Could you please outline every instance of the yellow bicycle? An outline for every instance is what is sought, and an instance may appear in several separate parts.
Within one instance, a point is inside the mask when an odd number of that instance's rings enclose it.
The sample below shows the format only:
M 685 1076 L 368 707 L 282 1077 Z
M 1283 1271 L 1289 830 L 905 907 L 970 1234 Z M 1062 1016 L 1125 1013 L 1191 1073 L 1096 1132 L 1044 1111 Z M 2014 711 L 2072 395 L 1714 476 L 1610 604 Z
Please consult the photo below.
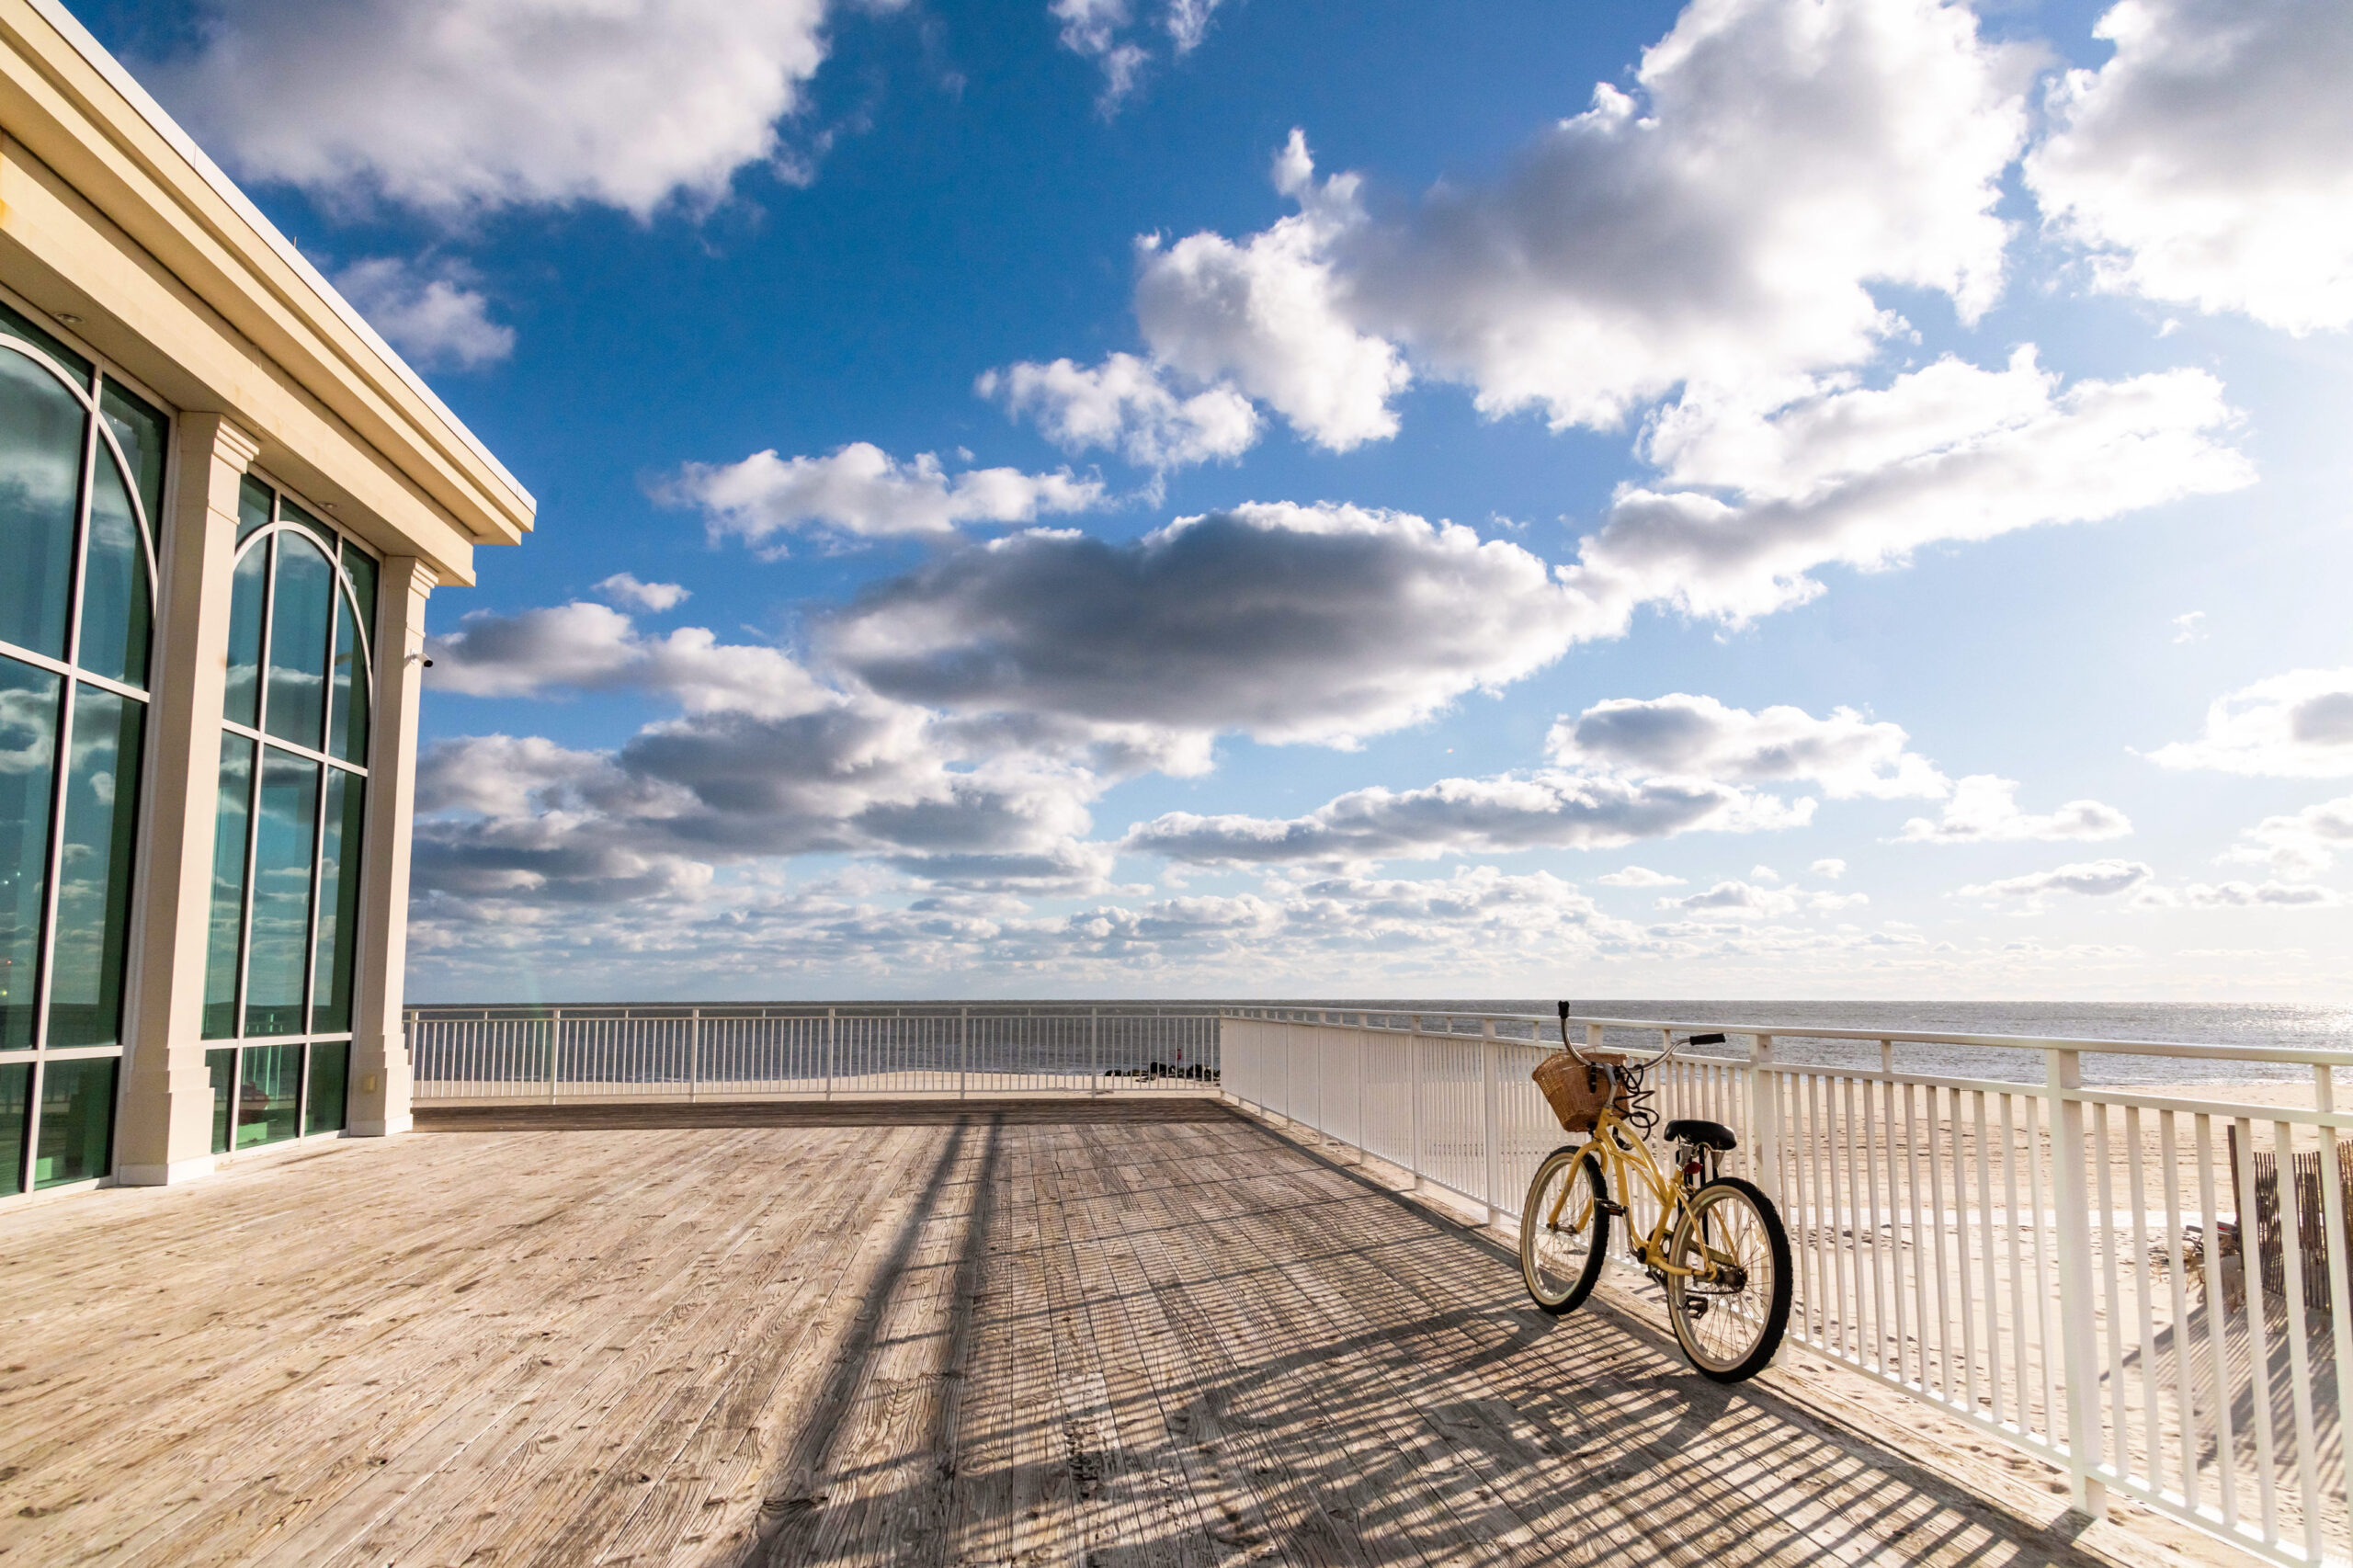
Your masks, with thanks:
M 1588 1059 L 1569 1040 L 1567 1003 L 1561 1003 L 1563 1044 L 1593 1078 L 1597 1103 L 1588 1141 L 1555 1150 L 1538 1166 L 1521 1215 L 1520 1253 L 1526 1287 L 1538 1306 L 1553 1316 L 1568 1313 L 1587 1299 L 1607 1260 L 1612 1216 L 1627 1221 L 1630 1256 L 1664 1288 L 1672 1331 L 1690 1362 L 1705 1376 L 1725 1384 L 1748 1379 L 1769 1363 L 1785 1333 L 1791 1304 L 1792 1257 L 1785 1229 L 1772 1201 L 1754 1184 L 1719 1173 L 1718 1161 L 1735 1147 L 1734 1133 L 1718 1122 L 1692 1119 L 1668 1121 L 1663 1138 L 1675 1147 L 1676 1174 L 1663 1173 L 1645 1139 L 1655 1120 L 1643 1080 L 1685 1046 L 1722 1042 L 1722 1035 L 1691 1036 L 1646 1061 Z M 1647 1235 L 1637 1225 L 1629 1198 L 1637 1180 L 1657 1213 Z

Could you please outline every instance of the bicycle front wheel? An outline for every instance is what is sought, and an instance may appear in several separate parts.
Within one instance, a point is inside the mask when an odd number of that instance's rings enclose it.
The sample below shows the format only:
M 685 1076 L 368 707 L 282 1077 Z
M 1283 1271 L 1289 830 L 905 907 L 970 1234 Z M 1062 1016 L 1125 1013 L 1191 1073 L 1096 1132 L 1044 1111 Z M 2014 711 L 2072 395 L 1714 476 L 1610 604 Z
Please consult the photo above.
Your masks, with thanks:
M 1589 1295 L 1606 1260 L 1609 1218 L 1605 1203 L 1606 1187 L 1598 1157 L 1580 1146 L 1553 1151 L 1540 1165 L 1528 1191 L 1521 1216 L 1520 1252 L 1525 1285 L 1538 1307 L 1557 1317 L 1573 1310 Z
M 1715 1381 L 1732 1383 L 1752 1377 L 1770 1361 L 1785 1333 L 1791 1304 L 1792 1262 L 1786 1233 L 1771 1200 L 1749 1182 L 1722 1177 L 1692 1194 L 1667 1245 L 1667 1262 L 1691 1274 L 1669 1274 L 1666 1288 L 1669 1319 L 1677 1339 L 1693 1367 Z

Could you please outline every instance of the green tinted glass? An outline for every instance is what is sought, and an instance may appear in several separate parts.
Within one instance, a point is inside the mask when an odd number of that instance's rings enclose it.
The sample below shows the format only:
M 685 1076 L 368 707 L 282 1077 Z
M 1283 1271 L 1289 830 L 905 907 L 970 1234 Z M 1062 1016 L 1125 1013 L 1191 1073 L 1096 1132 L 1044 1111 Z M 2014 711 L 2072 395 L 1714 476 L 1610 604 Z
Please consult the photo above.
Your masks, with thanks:
M 44 327 L 4 302 L 0 302 L 0 334 L 29 344 L 45 353 L 77 378 L 81 385 L 87 388 L 95 368 L 91 360 L 68 346 Z
M 48 854 L 62 681 L 59 676 L 17 660 L 0 655 L 0 1050 L 26 1049 L 35 1043 L 35 994 Z
M 218 1155 L 229 1151 L 235 1084 L 235 1048 L 209 1050 L 205 1055 L 212 1098 L 211 1152 Z
M 223 715 L 226 720 L 251 727 L 258 724 L 259 673 L 268 552 L 266 542 L 247 549 L 237 562 L 233 576 Z
M 342 563 L 350 579 L 358 603 L 363 640 L 371 650 L 375 634 L 380 571 L 380 564 L 347 538 L 342 548 Z
M 24 1138 L 28 1128 L 32 1069 L 29 1064 L 0 1065 L 0 1196 L 11 1196 L 23 1190 Z
M 44 1068 L 40 1096 L 38 1140 L 34 1169 L 34 1187 L 43 1187 L 102 1176 L 109 1171 L 118 1058 L 49 1062 Z
M 251 535 L 273 520 L 275 494 L 266 484 L 249 475 L 243 478 L 240 484 L 238 540 L 240 546 Z
M 327 557 L 301 534 L 282 531 L 271 536 L 277 548 L 271 585 L 263 728 L 269 734 L 308 748 L 322 750 L 330 631 L 335 601 L 334 569 Z
M 82 597 L 81 631 L 76 663 L 96 674 L 143 688 L 147 683 L 153 604 L 147 555 L 123 478 L 109 454 L 102 451 L 94 472 Z
M 357 623 L 348 597 L 337 594 L 335 650 L 331 668 L 331 699 L 327 751 L 334 756 L 362 765 L 366 763 L 369 718 L 369 684 L 364 654 L 359 650 Z
M 344 1130 L 347 1117 L 347 1085 L 349 1042 L 317 1042 L 310 1047 L 310 1069 L 305 1089 L 305 1133 Z
M 249 815 L 256 742 L 226 733 L 222 739 L 202 1039 L 223 1039 L 236 1036 L 239 961 L 242 950 Z
M 165 470 L 168 438 L 168 421 L 161 412 L 108 378 L 104 381 L 100 401 L 101 411 L 130 468 L 134 489 L 143 507 L 151 541 L 159 541 L 163 522 L 162 515 Z
M 132 857 L 145 705 L 86 684 L 77 684 L 66 790 L 62 864 L 65 870 L 58 892 L 48 1042 L 52 1047 L 110 1044 L 119 1041 L 131 911 Z
M 239 1088 L 234 1135 L 235 1146 L 240 1149 L 295 1137 L 299 1130 L 301 1074 L 304 1049 L 299 1043 L 270 1046 L 245 1046 L 242 1052 L 242 1079 Z
M 85 424 L 84 408 L 48 370 L 20 353 L 0 347 L 0 639 L 57 659 L 65 657 L 69 591 L 74 563 Z
M 328 771 L 321 846 L 317 934 L 314 959 L 314 983 L 311 1031 L 339 1032 L 351 1027 L 361 830 L 364 811 L 365 779 L 332 767 Z
M 321 770 L 318 764 L 265 746 L 256 825 L 244 1032 L 247 1038 L 303 1033 L 304 983 L 308 970 L 311 902 Z

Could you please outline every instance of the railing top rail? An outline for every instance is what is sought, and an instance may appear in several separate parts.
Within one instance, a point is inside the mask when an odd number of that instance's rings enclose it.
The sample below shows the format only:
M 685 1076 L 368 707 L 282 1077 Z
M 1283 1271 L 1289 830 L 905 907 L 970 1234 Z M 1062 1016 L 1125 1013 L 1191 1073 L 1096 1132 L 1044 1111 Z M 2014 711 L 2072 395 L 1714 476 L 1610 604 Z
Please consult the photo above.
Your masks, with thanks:
M 2193 1042 L 2022 1036 L 1896 1029 L 1860 1029 L 1813 1025 L 1606 1017 L 1572 1014 L 1571 1026 L 1770 1036 L 1776 1040 L 1831 1040 L 1867 1043 L 1923 1044 L 2042 1051 L 2055 1050 L 2092 1053 L 2172 1057 L 2353 1068 L 2353 1050 L 2211 1044 Z M 1225 1016 L 1318 1015 L 1287 1020 L 1321 1024 L 1336 1015 L 1394 1017 L 1482 1023 L 1505 1021 L 1538 1026 L 1539 1038 L 1558 1028 L 1558 1018 L 1541 1015 L 1473 1012 L 1396 1006 L 1311 1007 L 1279 1005 L 1237 1005 L 1224 1009 Z M 1331 1024 L 1326 1027 L 1384 1028 L 1379 1024 Z

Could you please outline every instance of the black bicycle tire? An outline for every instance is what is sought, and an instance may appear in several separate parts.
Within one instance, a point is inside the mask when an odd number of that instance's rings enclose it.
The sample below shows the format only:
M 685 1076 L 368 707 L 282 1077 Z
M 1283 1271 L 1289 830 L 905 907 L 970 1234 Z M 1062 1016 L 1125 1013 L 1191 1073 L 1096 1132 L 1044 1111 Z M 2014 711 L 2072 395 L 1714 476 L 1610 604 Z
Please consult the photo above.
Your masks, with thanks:
M 1597 1157 L 1581 1159 L 1596 1199 L 1592 1242 L 1580 1277 L 1558 1301 L 1547 1301 L 1538 1289 L 1532 1254 L 1535 1228 L 1539 1221 L 1540 1196 L 1548 1172 L 1558 1162 L 1586 1154 L 1590 1145 L 1564 1145 L 1547 1155 L 1531 1179 L 1522 1210 L 1519 1251 L 1525 1289 L 1539 1309 L 1555 1317 L 1574 1311 L 1590 1295 L 1606 1264 L 1609 1230 L 1607 1187 Z
M 1678 1284 L 1671 1279 L 1666 1293 L 1669 1322 L 1679 1346 L 1696 1371 L 1716 1382 L 1729 1384 L 1747 1381 L 1770 1363 L 1786 1334 L 1793 1299 L 1793 1258 L 1786 1230 L 1772 1200 L 1753 1183 L 1735 1177 L 1720 1177 L 1699 1189 L 1701 1194 L 1715 1188 L 1731 1188 L 1740 1193 L 1758 1216 L 1766 1233 L 1773 1262 L 1775 1283 L 1763 1333 L 1746 1358 L 1730 1369 L 1717 1369 L 1704 1364 L 1691 1343 L 1689 1321 L 1680 1308 Z M 1669 1259 L 1679 1259 L 1693 1211 L 1688 1210 L 1678 1221 L 1667 1246 Z

